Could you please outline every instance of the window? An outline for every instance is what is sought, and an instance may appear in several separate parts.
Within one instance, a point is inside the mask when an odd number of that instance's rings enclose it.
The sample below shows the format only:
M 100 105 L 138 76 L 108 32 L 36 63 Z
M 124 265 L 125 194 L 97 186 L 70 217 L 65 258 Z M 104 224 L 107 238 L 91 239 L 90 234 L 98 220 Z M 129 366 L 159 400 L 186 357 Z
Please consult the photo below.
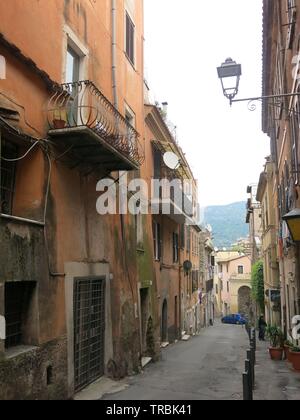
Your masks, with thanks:
M 134 38 L 135 28 L 133 23 L 128 13 L 126 11 L 126 52 L 128 59 L 132 62 L 130 63 L 134 64 Z
M 178 263 L 179 259 L 179 237 L 177 233 L 173 233 L 173 261 L 174 263 Z
M 2 159 L 0 163 L 1 167 L 1 182 L 0 197 L 1 201 L 0 212 L 7 214 L 12 214 L 15 185 L 16 162 L 8 162 Z M 17 147 L 10 143 L 4 141 L 2 144 L 2 156 L 8 159 L 15 159 L 17 156 Z
M 192 272 L 192 293 L 196 292 L 198 290 L 199 286 L 199 271 L 196 270 Z
M 144 247 L 143 246 L 143 216 L 142 214 L 138 214 L 134 216 L 135 225 L 136 237 L 137 246 L 140 248 Z
M 136 122 L 136 118 L 135 114 L 131 108 L 127 105 L 125 103 L 125 118 L 129 125 L 127 128 L 127 139 L 130 144 L 134 147 L 136 146 L 135 140 L 136 142 L 135 136 L 133 130 L 129 127 L 131 127 L 135 128 Z
M 67 50 L 66 67 L 66 83 L 71 83 L 78 82 L 79 80 L 80 62 L 80 58 L 78 54 L 70 47 L 69 46 Z
M 218 264 L 219 268 L 219 273 L 223 273 L 223 265 L 222 264 Z
M 186 250 L 189 254 L 191 247 L 191 233 L 190 226 L 188 226 L 186 227 L 187 231 L 187 236 L 186 234 L 187 238 Z
M 291 142 L 292 168 L 295 174 L 295 182 L 299 182 L 299 163 L 298 154 L 299 134 L 300 120 L 299 115 L 300 109 L 298 102 L 299 101 L 296 101 L 293 109 L 291 110 L 290 119 Z
M 244 267 L 241 265 L 239 265 L 238 268 L 238 274 L 244 274 Z
M 185 247 L 185 226 L 183 223 L 180 227 L 180 246 L 183 250 Z
M 162 251 L 161 232 L 161 227 L 159 223 L 153 222 L 153 232 L 154 250 L 154 256 L 155 260 L 159 261 L 161 258 Z
M 153 149 L 153 153 L 154 171 L 154 179 L 159 180 L 161 179 L 161 174 L 162 160 L 162 156 L 160 151 L 156 149 Z
M 227 280 L 227 290 L 228 294 L 230 290 L 229 287 L 229 282 Z
M 218 294 L 218 284 L 215 285 L 216 294 Z
M 221 279 L 220 284 L 220 288 L 222 292 L 223 290 L 223 282 Z
M 31 299 L 32 299 L 35 286 L 35 283 L 31 282 L 14 282 L 5 284 L 5 309 L 6 331 L 5 348 L 9 348 L 26 344 L 26 323 L 29 323 L 29 314 Z
M 295 0 L 287 0 L 287 4 L 288 22 L 288 27 L 287 44 L 287 48 L 290 49 L 292 48 L 294 37 L 295 32 L 296 16 L 296 5 Z

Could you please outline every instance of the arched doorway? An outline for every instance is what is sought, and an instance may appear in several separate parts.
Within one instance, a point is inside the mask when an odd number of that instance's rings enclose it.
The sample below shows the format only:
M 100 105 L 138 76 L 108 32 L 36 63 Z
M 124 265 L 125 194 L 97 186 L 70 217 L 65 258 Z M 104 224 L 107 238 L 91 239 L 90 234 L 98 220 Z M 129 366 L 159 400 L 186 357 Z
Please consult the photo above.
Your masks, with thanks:
M 242 286 L 238 291 L 238 312 L 245 315 L 249 317 L 250 313 L 251 305 L 251 291 L 250 287 L 246 286 Z
M 168 340 L 168 309 L 167 300 L 165 299 L 162 306 L 161 328 L 161 341 L 163 342 L 167 342 Z

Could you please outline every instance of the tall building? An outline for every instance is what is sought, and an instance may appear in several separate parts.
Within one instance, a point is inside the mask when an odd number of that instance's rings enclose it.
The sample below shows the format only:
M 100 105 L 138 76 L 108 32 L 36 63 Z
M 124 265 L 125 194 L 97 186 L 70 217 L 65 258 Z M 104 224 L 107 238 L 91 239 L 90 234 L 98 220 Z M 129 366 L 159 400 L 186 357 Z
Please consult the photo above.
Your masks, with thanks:
M 265 168 L 260 177 L 257 192 L 257 199 L 261 204 L 262 234 L 262 246 L 261 251 L 264 264 L 264 278 L 265 300 L 266 320 L 269 325 L 280 325 L 281 316 L 280 315 L 281 311 L 280 300 L 280 289 L 279 266 L 277 255 L 277 246 L 276 242 L 277 226 L 275 216 L 275 209 L 273 201 L 273 190 L 275 182 L 275 166 L 268 156 L 266 160 Z
M 261 235 L 262 231 L 261 216 L 261 207 L 259 203 L 256 198 L 257 188 L 257 184 L 252 184 L 247 187 L 247 192 L 249 196 L 246 207 L 247 212 L 246 213 L 246 223 L 249 224 L 249 231 L 250 247 L 251 253 L 250 253 L 252 265 L 253 264 L 258 261 L 261 255 Z
M 129 178 L 143 173 L 144 152 L 143 2 L 133 0 L 96 2 L 72 0 L 44 2 L 12 0 L 8 3 L 1 2 L 0 56 L 5 63 L 5 75 L 0 82 L 1 175 L 0 279 L 0 399 L 29 398 L 66 398 L 104 374 L 117 378 L 140 369 L 142 356 L 154 353 L 158 340 L 159 322 L 156 309 L 155 274 L 153 268 L 152 229 L 150 220 L 138 221 L 132 214 L 105 214 L 105 190 L 100 181 L 108 178 L 118 194 L 126 173 Z M 141 228 L 144 233 L 143 244 L 145 251 L 142 259 L 139 254 Z M 141 266 L 150 268 L 141 276 Z
M 280 98 L 273 102 L 271 100 L 263 102 L 262 117 L 263 131 L 270 137 L 270 148 L 271 152 L 270 161 L 274 166 L 274 178 L 270 200 L 275 210 L 275 219 L 277 231 L 277 237 L 272 245 L 277 247 L 277 261 L 279 265 L 282 325 L 286 333 L 291 337 L 293 316 L 300 312 L 299 245 L 293 240 L 283 217 L 291 211 L 300 207 L 299 192 L 299 86 L 299 43 L 300 21 L 300 0 L 274 1 L 263 0 L 263 95 L 271 95 L 294 94 L 289 96 Z

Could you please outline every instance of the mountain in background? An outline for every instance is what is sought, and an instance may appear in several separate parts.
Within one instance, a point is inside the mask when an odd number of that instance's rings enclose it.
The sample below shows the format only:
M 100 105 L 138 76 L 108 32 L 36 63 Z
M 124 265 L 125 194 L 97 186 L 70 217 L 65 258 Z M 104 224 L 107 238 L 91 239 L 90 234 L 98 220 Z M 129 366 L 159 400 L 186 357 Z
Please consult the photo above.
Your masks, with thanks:
M 249 233 L 249 225 L 245 223 L 246 217 L 246 202 L 238 202 L 227 205 L 217 206 L 209 206 L 204 209 L 204 224 L 208 224 L 212 226 L 213 240 L 215 247 L 220 248 L 227 247 L 225 248 L 230 248 L 232 244 L 236 243 L 238 239 L 247 237 Z

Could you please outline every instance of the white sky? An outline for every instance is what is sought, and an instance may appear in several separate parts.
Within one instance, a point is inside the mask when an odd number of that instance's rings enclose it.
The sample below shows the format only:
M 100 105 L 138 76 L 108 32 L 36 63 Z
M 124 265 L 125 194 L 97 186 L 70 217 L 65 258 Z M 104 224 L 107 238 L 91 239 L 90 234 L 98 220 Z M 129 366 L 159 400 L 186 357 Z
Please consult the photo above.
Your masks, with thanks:
M 249 112 L 246 102 L 235 104 L 230 108 L 228 101 L 223 95 L 216 69 L 229 56 L 242 65 L 242 75 L 238 98 L 260 96 L 262 83 L 262 0 L 145 0 L 145 39 L 146 77 L 155 99 L 161 102 L 167 101 L 169 105 L 168 117 L 177 127 L 177 138 L 187 157 L 195 176 L 199 183 L 199 197 L 201 206 L 224 204 L 247 199 L 246 188 L 248 184 L 258 182 L 259 176 L 265 162 L 264 158 L 270 153 L 268 137 L 261 132 L 261 110 L 259 104 L 256 112 Z

